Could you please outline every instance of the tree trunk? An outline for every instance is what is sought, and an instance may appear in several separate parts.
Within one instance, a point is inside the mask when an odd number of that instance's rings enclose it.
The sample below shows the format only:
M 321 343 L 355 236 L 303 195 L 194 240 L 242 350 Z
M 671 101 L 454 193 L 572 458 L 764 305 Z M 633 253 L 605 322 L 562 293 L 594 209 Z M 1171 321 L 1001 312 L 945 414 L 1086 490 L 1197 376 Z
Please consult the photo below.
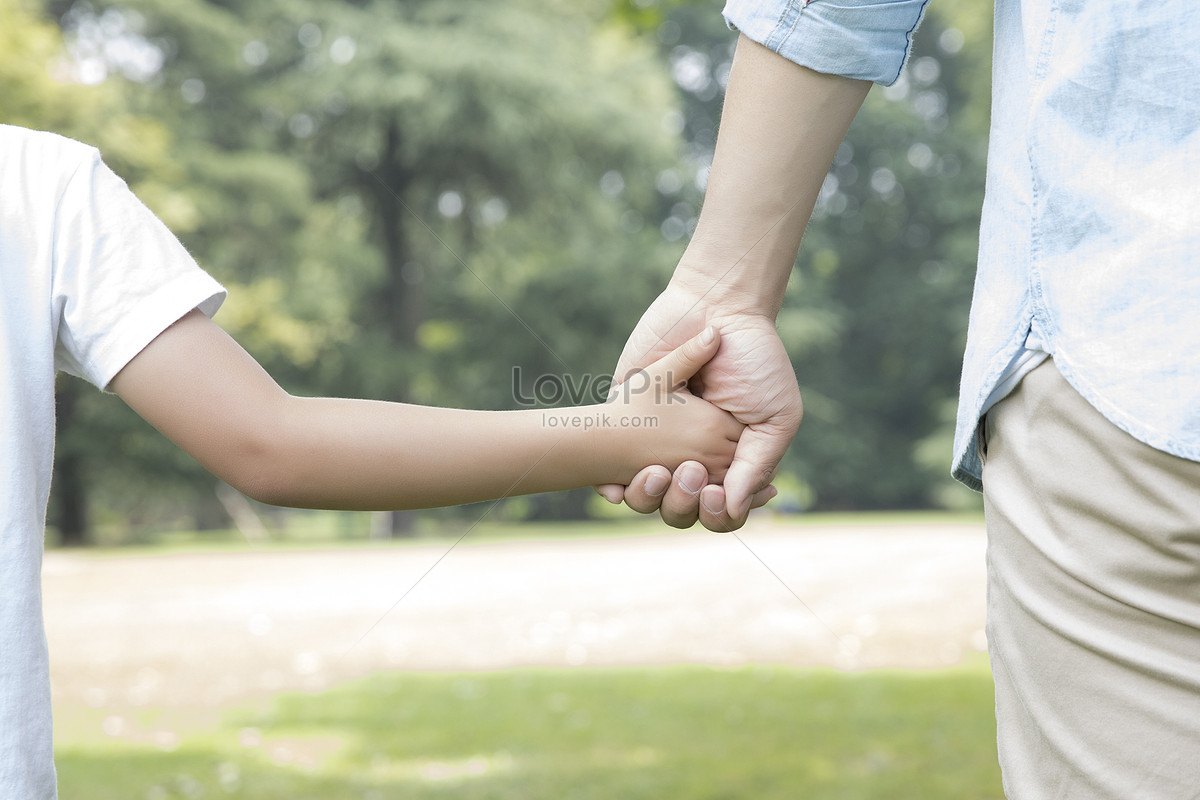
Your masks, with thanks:
M 52 505 L 60 535 L 60 544 L 64 546 L 82 546 L 91 542 L 91 533 L 88 512 L 87 488 L 83 459 L 75 447 L 71 446 L 71 429 L 75 419 L 75 409 L 80 387 L 77 381 L 65 377 L 57 383 L 55 415 L 56 419 L 57 441 L 66 445 L 56 448 L 52 486 Z
M 423 303 L 420 268 L 414 265 L 409 242 L 405 234 L 405 223 L 409 214 L 402 199 L 407 193 L 411 174 L 403 164 L 399 126 L 393 119 L 387 124 L 384 149 L 373 181 L 384 253 L 386 281 L 380 296 L 384 304 L 383 317 L 390 344 L 399 350 L 410 351 L 416 347 L 416 331 L 422 319 Z M 376 514 L 372 521 L 372 538 L 409 537 L 415 532 L 414 511 L 395 511 Z M 389 399 L 398 402 L 408 402 L 405 374 Z
M 416 346 L 416 332 L 423 315 L 423 298 L 420 269 L 415 265 L 409 241 L 405 235 L 405 224 L 411 215 L 406 209 L 403 201 L 412 175 L 402 163 L 400 134 L 396 123 L 392 120 L 387 127 L 384 151 L 377 174 L 376 188 L 386 270 L 386 284 L 381 296 L 386 304 L 384 315 L 391 343 L 396 346 L 410 348 Z M 399 395 L 395 400 L 403 402 L 408 398 Z M 402 389 L 398 394 L 405 395 Z

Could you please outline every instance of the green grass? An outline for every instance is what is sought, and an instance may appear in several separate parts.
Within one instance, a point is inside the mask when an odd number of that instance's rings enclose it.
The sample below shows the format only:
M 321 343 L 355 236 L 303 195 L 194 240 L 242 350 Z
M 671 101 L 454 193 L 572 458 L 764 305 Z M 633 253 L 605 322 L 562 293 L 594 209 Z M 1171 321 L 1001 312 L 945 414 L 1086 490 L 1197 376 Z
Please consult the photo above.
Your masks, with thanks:
M 187 733 L 170 752 L 97 734 L 59 744 L 57 756 L 62 797 L 125 800 L 207 797 L 303 800 L 392 800 L 519 798 L 523 800 L 766 800 L 802 798 L 906 798 L 972 800 L 1002 797 L 995 757 L 991 683 L 986 664 L 979 658 L 960 668 L 924 672 L 878 671 L 855 673 L 776 667 L 747 667 L 727 670 L 693 666 L 626 669 L 523 670 L 483 673 L 387 673 L 316 694 L 280 695 L 263 710 L 232 711 L 219 727 Z

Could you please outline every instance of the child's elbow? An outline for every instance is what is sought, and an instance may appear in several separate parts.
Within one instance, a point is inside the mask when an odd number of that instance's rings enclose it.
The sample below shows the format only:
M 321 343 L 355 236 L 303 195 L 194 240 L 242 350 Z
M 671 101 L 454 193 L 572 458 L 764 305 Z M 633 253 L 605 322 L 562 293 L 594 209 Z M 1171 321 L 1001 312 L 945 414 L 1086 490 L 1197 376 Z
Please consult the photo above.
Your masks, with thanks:
M 286 442 L 278 432 L 270 430 L 260 430 L 248 433 L 231 449 L 231 458 L 219 476 L 233 488 L 255 501 L 274 506 L 292 506 L 303 505 L 298 487 L 300 480 L 296 470 L 296 459 L 288 453 Z
M 223 480 L 239 492 L 251 499 L 269 505 L 287 505 L 286 500 L 288 481 L 277 459 L 266 454 L 252 454 L 244 453 L 238 457 L 233 465 L 217 475 Z
M 248 469 L 241 473 L 223 478 L 232 487 L 252 500 L 268 505 L 277 506 L 292 506 L 297 505 L 289 499 L 293 493 L 289 491 L 289 482 L 270 465 L 266 465 L 262 468 Z

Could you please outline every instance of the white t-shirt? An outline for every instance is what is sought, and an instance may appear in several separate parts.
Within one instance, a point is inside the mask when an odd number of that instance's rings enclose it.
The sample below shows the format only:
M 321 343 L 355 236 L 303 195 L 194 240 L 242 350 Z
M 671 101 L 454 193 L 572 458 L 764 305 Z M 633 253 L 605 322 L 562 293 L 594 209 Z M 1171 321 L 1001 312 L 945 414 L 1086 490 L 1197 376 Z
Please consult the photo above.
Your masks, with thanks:
M 0 799 L 52 800 L 55 796 L 48 659 L 42 617 L 40 573 L 47 502 L 51 481 L 54 434 L 54 377 L 57 368 L 80 376 L 102 388 L 157 335 L 195 307 L 211 315 L 223 301 L 224 289 L 197 266 L 179 242 L 103 163 L 95 149 L 59 136 L 0 125 Z

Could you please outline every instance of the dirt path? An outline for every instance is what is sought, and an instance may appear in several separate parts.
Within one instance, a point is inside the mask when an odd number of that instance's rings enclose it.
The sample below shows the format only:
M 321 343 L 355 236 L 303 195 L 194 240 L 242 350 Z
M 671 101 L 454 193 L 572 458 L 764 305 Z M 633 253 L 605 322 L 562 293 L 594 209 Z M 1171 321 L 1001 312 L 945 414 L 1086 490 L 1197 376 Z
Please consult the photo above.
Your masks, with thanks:
M 745 529 L 740 538 L 799 596 L 799 600 L 735 537 L 694 532 L 626 538 L 460 544 L 397 605 L 402 594 L 445 552 L 448 543 L 389 548 L 114 557 L 52 552 L 44 560 L 45 609 L 56 706 L 84 705 L 97 709 L 212 707 L 282 689 L 319 689 L 345 678 L 390 669 L 491 669 L 527 665 L 631 665 L 681 662 L 728 665 L 756 662 L 853 668 L 942 666 L 984 646 L 983 528 L 973 526 L 795 527 L 759 522 Z

